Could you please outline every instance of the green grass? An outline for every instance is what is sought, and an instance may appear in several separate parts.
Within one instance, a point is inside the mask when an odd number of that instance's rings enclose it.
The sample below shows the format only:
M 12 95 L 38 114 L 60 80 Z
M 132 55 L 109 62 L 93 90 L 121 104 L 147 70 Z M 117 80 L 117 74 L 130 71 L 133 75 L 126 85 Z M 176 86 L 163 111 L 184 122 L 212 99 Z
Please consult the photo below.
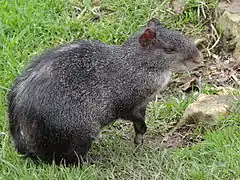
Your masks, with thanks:
M 191 147 L 165 150 L 156 144 L 147 143 L 140 147 L 135 148 L 132 141 L 133 133 L 131 125 L 127 123 L 119 122 L 104 129 L 99 140 L 94 143 L 91 154 L 101 156 L 101 160 L 92 165 L 85 164 L 82 169 L 78 167 L 65 168 L 60 166 L 33 163 L 30 159 L 25 160 L 16 154 L 10 141 L 6 116 L 6 95 L 14 79 L 28 63 L 31 57 L 49 47 L 76 39 L 97 39 L 110 44 L 120 44 L 125 41 L 130 34 L 135 31 L 151 17 L 161 18 L 162 23 L 171 28 L 182 30 L 192 36 L 200 36 L 204 30 L 204 21 L 198 15 L 200 5 L 191 0 L 188 4 L 184 13 L 178 16 L 166 10 L 163 5 L 168 1 L 148 0 L 122 0 L 114 1 L 110 0 L 94 1 L 90 4 L 90 0 L 81 1 L 73 0 L 55 0 L 51 1 L 35 0 L 0 0 L 0 133 L 0 179 L 80 179 L 207 179 L 238 179 L 240 175 L 240 119 L 239 104 L 237 104 L 230 115 L 219 122 L 218 128 L 214 131 L 209 131 L 204 134 L 204 141 Z M 187 105 L 192 101 L 195 97 L 184 98 L 180 95 L 176 98 L 172 97 L 163 102 L 156 102 L 150 105 L 148 114 L 147 123 L 149 127 L 147 137 L 153 136 L 156 140 L 159 134 L 164 133 L 171 127 L 173 122 L 178 121 Z M 202 91 L 211 94 L 217 92 L 213 89 L 207 88 Z M 213 7 L 214 3 L 208 3 L 209 8 Z M 96 5 L 100 5 L 100 9 Z

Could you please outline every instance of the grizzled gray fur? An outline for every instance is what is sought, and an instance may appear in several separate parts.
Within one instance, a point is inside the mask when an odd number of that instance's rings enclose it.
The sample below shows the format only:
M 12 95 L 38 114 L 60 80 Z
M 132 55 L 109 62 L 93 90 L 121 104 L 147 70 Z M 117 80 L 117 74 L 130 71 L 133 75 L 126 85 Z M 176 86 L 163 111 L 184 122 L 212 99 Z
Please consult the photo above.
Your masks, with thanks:
M 201 62 L 201 55 L 195 45 L 179 32 L 170 30 L 162 26 L 157 19 L 151 19 L 147 24 L 145 28 L 133 35 L 123 46 L 107 45 L 101 42 L 97 41 L 84 40 L 61 46 L 49 51 L 33 60 L 24 72 L 16 79 L 8 96 L 9 105 L 9 109 L 10 130 L 14 140 L 16 150 L 20 153 L 33 158 L 38 158 L 46 162 L 51 162 L 53 159 L 58 164 L 63 160 L 68 164 L 82 162 L 90 148 L 93 140 L 97 137 L 101 128 L 110 123 L 120 118 L 132 121 L 136 134 L 135 143 L 142 143 L 143 135 L 146 131 L 147 127 L 144 121 L 146 106 L 151 97 L 158 91 L 163 89 L 169 81 L 171 73 L 189 69 L 193 67 Z

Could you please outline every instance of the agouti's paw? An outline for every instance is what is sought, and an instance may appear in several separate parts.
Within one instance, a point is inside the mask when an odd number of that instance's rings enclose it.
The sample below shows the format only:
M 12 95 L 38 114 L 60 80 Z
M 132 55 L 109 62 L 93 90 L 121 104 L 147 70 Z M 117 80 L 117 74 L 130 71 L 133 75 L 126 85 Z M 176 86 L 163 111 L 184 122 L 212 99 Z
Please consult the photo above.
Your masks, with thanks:
M 134 139 L 134 143 L 137 145 L 144 143 L 143 142 L 143 134 L 138 133 L 135 137 Z

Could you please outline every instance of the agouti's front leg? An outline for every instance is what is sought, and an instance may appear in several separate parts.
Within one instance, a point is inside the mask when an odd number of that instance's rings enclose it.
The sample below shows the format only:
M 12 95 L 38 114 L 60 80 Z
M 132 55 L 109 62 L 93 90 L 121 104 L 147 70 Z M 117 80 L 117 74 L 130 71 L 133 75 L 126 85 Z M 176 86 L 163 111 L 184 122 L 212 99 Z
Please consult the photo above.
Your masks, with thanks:
M 138 145 L 139 144 L 143 143 L 143 136 L 146 132 L 147 131 L 147 127 L 145 123 L 145 119 L 146 105 L 142 106 L 137 108 L 133 111 L 132 112 L 130 121 L 131 120 L 132 120 L 135 132 L 135 134 L 134 143 Z
M 140 123 L 142 124 L 138 123 L 133 123 L 134 128 L 135 132 L 135 135 L 134 142 L 136 145 L 144 143 L 143 142 L 143 135 L 146 133 L 147 127 L 145 123 L 145 122 Z

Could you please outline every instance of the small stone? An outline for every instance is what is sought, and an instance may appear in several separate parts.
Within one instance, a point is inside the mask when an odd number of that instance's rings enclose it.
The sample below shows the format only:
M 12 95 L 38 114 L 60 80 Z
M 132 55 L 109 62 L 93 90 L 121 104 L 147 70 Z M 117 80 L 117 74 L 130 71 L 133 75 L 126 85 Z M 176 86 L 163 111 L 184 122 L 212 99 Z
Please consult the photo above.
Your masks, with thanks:
M 171 0 L 170 2 L 170 6 L 173 10 L 175 13 L 180 14 L 182 13 L 186 4 L 186 0 Z
M 179 123 L 176 127 L 178 128 L 185 124 L 193 124 L 200 125 L 207 128 L 216 125 L 217 119 L 220 117 L 226 116 L 228 114 L 231 107 L 234 101 L 239 100 L 240 100 L 240 97 L 236 97 L 229 95 L 212 95 L 200 94 L 196 101 L 189 105 L 186 109 Z

